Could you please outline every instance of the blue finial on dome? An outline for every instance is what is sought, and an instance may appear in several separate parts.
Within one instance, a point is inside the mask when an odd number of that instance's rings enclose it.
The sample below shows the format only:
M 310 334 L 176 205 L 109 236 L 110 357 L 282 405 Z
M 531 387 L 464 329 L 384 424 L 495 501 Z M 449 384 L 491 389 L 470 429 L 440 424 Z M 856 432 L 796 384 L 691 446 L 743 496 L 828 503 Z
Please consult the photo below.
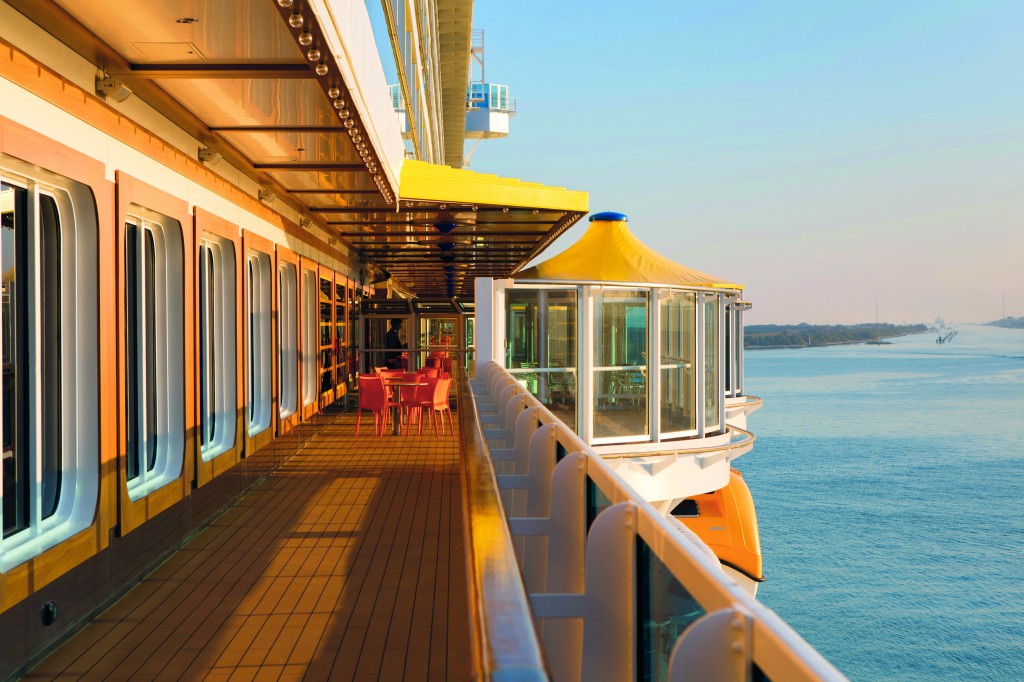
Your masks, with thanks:
M 610 212 L 603 212 L 592 215 L 589 220 L 591 222 L 596 221 L 628 221 L 628 217 L 622 213 L 608 211 Z

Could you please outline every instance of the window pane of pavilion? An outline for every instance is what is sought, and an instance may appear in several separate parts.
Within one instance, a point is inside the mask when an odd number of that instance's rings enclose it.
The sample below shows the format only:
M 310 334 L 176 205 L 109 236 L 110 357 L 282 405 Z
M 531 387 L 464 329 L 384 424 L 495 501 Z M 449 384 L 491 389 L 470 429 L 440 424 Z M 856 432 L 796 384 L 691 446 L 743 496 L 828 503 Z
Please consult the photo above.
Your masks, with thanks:
M 595 300 L 595 334 L 594 419 L 593 434 L 595 438 L 647 436 L 649 432 L 647 397 L 647 348 L 649 291 L 640 289 L 605 289 Z
M 722 398 L 721 394 L 720 379 L 721 369 L 719 360 L 720 356 L 719 327 L 719 298 L 715 296 L 707 296 L 705 302 L 705 428 L 709 430 L 717 429 L 719 425 L 719 405 Z
M 696 345 L 696 298 L 693 292 L 674 291 L 661 302 L 661 356 L 660 360 L 661 374 L 661 430 L 663 434 L 696 430 L 696 389 L 694 372 Z

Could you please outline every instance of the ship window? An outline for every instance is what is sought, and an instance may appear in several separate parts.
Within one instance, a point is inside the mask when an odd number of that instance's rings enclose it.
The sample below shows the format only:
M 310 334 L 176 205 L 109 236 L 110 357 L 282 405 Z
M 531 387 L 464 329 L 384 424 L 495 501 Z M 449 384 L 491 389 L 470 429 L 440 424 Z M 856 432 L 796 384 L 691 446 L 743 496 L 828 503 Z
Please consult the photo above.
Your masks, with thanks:
M 694 367 L 696 363 L 696 293 L 676 290 L 668 292 L 660 301 L 660 370 L 661 374 L 660 429 L 662 437 L 676 437 L 689 433 L 695 433 L 697 428 L 696 407 L 696 388 Z
M 703 306 L 704 312 L 704 422 L 705 432 L 709 433 L 718 430 L 721 424 L 720 411 L 723 393 L 721 381 L 721 351 L 722 345 L 720 337 L 721 324 L 720 317 L 720 303 L 719 296 L 705 294 Z
M 130 499 L 136 500 L 178 478 L 182 468 L 184 436 L 183 377 L 183 303 L 182 230 L 176 220 L 133 206 L 125 226 L 125 265 L 126 373 L 125 378 L 127 447 L 125 476 Z
M 606 288 L 594 298 L 594 386 L 593 435 L 595 439 L 635 440 L 649 434 L 647 377 L 648 313 L 649 290 Z
M 728 302 L 725 307 L 724 321 L 725 325 L 725 396 L 730 397 L 738 397 L 743 395 L 743 307 L 734 302 Z
M 303 405 L 308 406 L 315 403 L 317 395 L 317 372 L 316 357 L 317 353 L 318 303 L 317 274 L 313 271 L 304 269 L 302 279 L 302 326 L 303 330 L 302 339 L 302 383 Z
M 206 462 L 234 446 L 236 417 L 235 412 L 236 398 L 235 352 L 236 348 L 235 253 L 231 241 L 207 235 L 200 239 L 199 256 L 199 324 L 200 346 L 199 352 L 201 456 Z
M 297 274 L 295 265 L 290 263 L 282 263 L 279 267 L 278 329 L 279 333 L 279 414 L 282 419 L 288 417 L 297 410 L 297 381 L 298 354 L 297 341 L 298 337 L 297 318 Z
M 269 255 L 250 250 L 247 259 L 248 324 L 248 431 L 250 436 L 255 436 L 270 426 L 271 416 L 271 284 L 271 267 Z
M 96 291 L 96 210 L 91 192 L 84 185 L 0 155 L 5 180 L 0 185 L 0 263 L 2 267 L 2 329 L 0 335 L 2 358 L 2 432 L 0 572 L 6 571 L 87 527 L 94 517 L 98 484 L 98 429 Z
M 577 289 L 509 289 L 506 296 L 505 315 L 507 340 L 506 355 L 506 366 L 519 382 L 532 393 L 569 427 L 576 431 L 577 311 Z

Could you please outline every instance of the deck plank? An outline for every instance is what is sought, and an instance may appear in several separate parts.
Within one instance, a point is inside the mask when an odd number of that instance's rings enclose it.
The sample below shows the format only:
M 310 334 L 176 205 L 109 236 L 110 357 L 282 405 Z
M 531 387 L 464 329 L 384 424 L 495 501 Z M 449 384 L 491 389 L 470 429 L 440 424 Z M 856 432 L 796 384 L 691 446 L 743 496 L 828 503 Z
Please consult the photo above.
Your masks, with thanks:
M 273 473 L 247 493 L 121 599 L 32 670 L 26 679 L 114 678 L 153 679 L 391 679 L 466 678 L 463 661 L 468 645 L 461 531 L 461 496 L 456 437 L 432 434 L 376 437 L 370 431 L 353 438 L 355 414 L 338 411 L 319 417 L 311 438 Z

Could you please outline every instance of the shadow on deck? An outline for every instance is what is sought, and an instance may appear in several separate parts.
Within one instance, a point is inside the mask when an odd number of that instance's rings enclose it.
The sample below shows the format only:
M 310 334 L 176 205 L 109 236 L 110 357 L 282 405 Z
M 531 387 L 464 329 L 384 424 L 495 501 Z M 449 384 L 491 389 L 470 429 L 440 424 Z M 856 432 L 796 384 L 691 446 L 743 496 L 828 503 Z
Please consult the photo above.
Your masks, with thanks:
M 457 436 L 413 435 L 374 437 L 371 419 L 354 438 L 354 412 L 330 412 L 290 440 L 298 451 L 111 607 L 34 668 L 24 679 L 112 678 L 117 679 L 464 679 L 469 676 L 466 589 Z M 273 447 L 287 447 L 288 439 L 281 439 Z

